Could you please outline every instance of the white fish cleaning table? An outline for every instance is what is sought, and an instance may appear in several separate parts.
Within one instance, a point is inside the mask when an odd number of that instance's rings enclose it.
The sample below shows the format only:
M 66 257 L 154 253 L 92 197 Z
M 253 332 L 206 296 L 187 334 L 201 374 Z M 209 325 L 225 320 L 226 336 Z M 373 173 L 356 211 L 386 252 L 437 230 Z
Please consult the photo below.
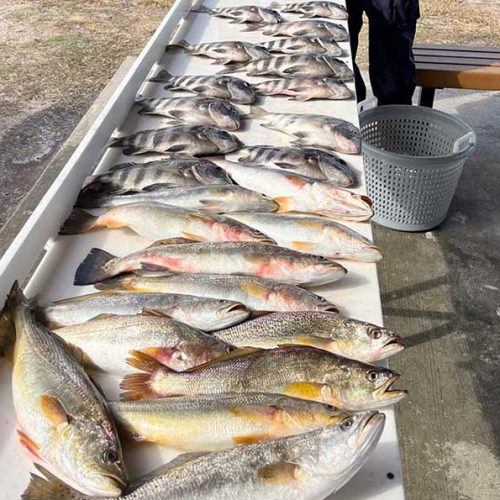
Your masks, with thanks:
M 77 236 L 57 237 L 58 229 L 70 212 L 85 177 L 90 174 L 105 172 L 111 165 L 132 160 L 117 149 L 105 149 L 111 135 L 125 135 L 136 131 L 162 127 L 165 119 L 138 115 L 133 105 L 137 92 L 148 98 L 183 94 L 164 90 L 162 83 L 145 83 L 146 79 L 164 68 L 174 75 L 189 74 L 213 74 L 223 68 L 209 59 L 193 56 L 176 49 L 165 52 L 165 45 L 183 38 L 192 43 L 231 40 L 254 42 L 271 39 L 260 32 L 243 32 L 244 25 L 230 24 L 229 20 L 190 12 L 193 2 L 189 0 L 177 0 L 157 30 L 114 93 L 83 140 L 0 261 L 0 299 L 2 303 L 15 278 L 23 282 L 32 274 L 25 290 L 30 297 L 38 293 L 41 301 L 54 300 L 93 292 L 93 287 L 77 287 L 73 285 L 74 271 L 92 247 L 98 247 L 120 256 L 145 247 L 149 241 L 126 230 L 101 231 Z M 404 499 L 398 444 L 393 409 L 386 409 L 387 422 L 380 443 L 365 465 L 353 479 L 334 496 L 339 500 L 371 499 L 396 500 Z M 11 365 L 7 362 L 0 362 L 0 490 L 5 500 L 18 499 L 28 484 L 32 461 L 18 442 L 11 392 Z M 339 306 L 343 314 L 382 325 L 382 315 L 376 265 L 342 261 L 349 271 L 346 278 L 329 286 L 313 290 Z M 269 111 L 327 114 L 347 120 L 359 126 L 355 100 L 295 102 L 283 96 L 261 98 L 259 105 Z M 144 473 L 174 457 L 172 453 L 151 444 L 126 444 L 124 453 L 132 476 Z M 291 138 L 284 134 L 263 128 L 258 120 L 251 120 L 238 136 L 246 145 L 288 146 Z M 366 194 L 361 156 L 340 155 L 355 168 L 361 180 L 356 192 Z M 99 381 L 110 398 L 118 397 L 117 380 L 102 377 Z M 371 239 L 372 235 L 370 223 L 347 223 L 351 227 Z M 241 0 L 222 0 L 205 4 L 210 7 L 228 7 L 241 5 Z M 286 20 L 299 20 L 297 15 L 283 14 Z M 350 53 L 348 42 L 340 42 L 346 53 Z M 235 73 L 250 82 L 261 80 Z M 255 1 L 255 5 L 268 6 L 271 2 Z M 145 161 L 145 157 L 134 157 L 133 161 Z M 333 21 L 347 27 L 347 22 Z M 350 56 L 345 61 L 352 66 Z

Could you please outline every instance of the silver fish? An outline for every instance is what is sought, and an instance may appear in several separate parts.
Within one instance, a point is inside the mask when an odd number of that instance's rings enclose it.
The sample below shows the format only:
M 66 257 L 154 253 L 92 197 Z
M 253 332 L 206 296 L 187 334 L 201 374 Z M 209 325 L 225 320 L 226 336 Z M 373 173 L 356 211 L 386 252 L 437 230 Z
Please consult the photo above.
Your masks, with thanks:
M 212 126 L 224 130 L 233 131 L 240 128 L 240 115 L 237 109 L 231 104 L 224 99 L 208 97 L 188 97 L 166 98 L 145 98 L 141 97 L 135 101 L 139 107 L 138 114 L 144 114 L 161 115 L 170 119 L 173 124 L 181 122 L 187 124 Z
M 270 6 L 283 12 L 300 13 L 305 18 L 312 18 L 317 17 L 334 19 L 339 20 L 344 20 L 348 19 L 348 12 L 346 8 L 338 3 L 322 0 L 315 1 L 292 3 L 287 3 L 283 4 L 278 2 L 272 2 Z
M 128 155 L 135 155 L 147 153 L 180 153 L 187 156 L 205 156 L 229 153 L 238 149 L 241 145 L 239 139 L 228 132 L 216 129 L 212 127 L 195 125 L 179 125 L 171 127 L 137 132 L 128 136 L 112 138 L 109 147 L 124 147 L 123 154 Z
M 350 165 L 342 159 L 333 153 L 318 149 L 299 147 L 246 146 L 241 149 L 236 153 L 240 156 L 237 161 L 261 165 L 265 167 L 271 168 L 288 170 L 314 179 L 327 180 L 338 186 L 345 187 L 354 186 L 357 182 L 357 175 Z
M 361 136 L 358 128 L 351 123 L 342 119 L 333 117 L 328 115 L 310 114 L 278 113 L 272 113 L 258 107 L 252 106 L 250 115 L 245 115 L 250 118 L 254 118 L 265 121 L 264 127 L 283 132 L 296 137 L 294 144 L 322 147 L 342 153 L 353 154 L 359 154 L 361 150 Z
M 269 52 L 261 46 L 249 42 L 237 41 L 211 42 L 196 44 L 191 44 L 184 40 L 182 40 L 174 44 L 167 46 L 167 50 L 170 47 L 180 47 L 194 55 L 204 56 L 216 60 L 215 64 L 227 64 L 233 62 L 246 62 L 269 57 Z
M 242 5 L 242 6 L 222 8 L 208 8 L 205 6 L 201 6 L 191 10 L 193 12 L 202 13 L 206 13 L 215 17 L 228 18 L 232 19 L 231 23 L 248 23 L 271 24 L 281 23 L 282 21 L 281 15 L 276 11 L 272 9 L 253 5 Z
M 38 307 L 37 312 L 38 318 L 51 327 L 55 328 L 82 323 L 103 314 L 123 315 L 144 314 L 156 314 L 170 317 L 192 327 L 208 331 L 224 328 L 242 321 L 248 317 L 249 313 L 241 303 L 230 301 L 176 294 L 152 293 L 114 293 L 100 292 L 61 300 Z
M 229 345 L 213 336 L 169 318 L 139 315 L 133 316 L 110 315 L 93 319 L 84 323 L 58 328 L 56 334 L 70 345 L 77 348 L 83 359 L 84 364 L 92 370 L 97 370 L 116 375 L 122 375 L 131 371 L 126 361 L 130 350 L 139 350 L 175 371 L 182 371 L 207 362 L 231 350 Z
M 152 186 L 150 191 L 133 194 L 116 195 L 96 194 L 96 196 L 80 197 L 76 205 L 81 208 L 94 208 L 118 206 L 133 203 L 149 203 L 153 202 L 195 210 L 201 210 L 211 213 L 225 213 L 246 211 L 271 212 L 278 210 L 278 205 L 268 197 L 236 185 L 210 185 L 208 186 L 201 186 L 178 188 L 170 188 L 162 186 Z
M 334 39 L 330 37 L 304 36 L 306 37 L 292 37 L 260 42 L 259 45 L 263 47 L 271 53 L 294 54 L 324 54 L 337 57 L 342 56 L 344 51 Z
M 153 161 L 142 163 L 125 163 L 111 167 L 108 172 L 87 178 L 77 201 L 77 206 L 80 201 L 85 203 L 85 199 L 106 194 L 117 194 L 134 193 L 158 188 L 191 187 L 203 185 L 224 184 L 232 184 L 232 181 L 226 172 L 214 163 L 208 160 L 195 158 L 174 158 L 165 160 Z
M 172 275 L 129 273 L 105 281 L 95 285 L 97 289 L 105 290 L 165 293 L 185 294 L 220 299 L 230 300 L 242 303 L 250 310 L 259 311 L 337 311 L 337 307 L 324 298 L 297 286 L 257 277 L 220 275 L 214 274 L 176 274 Z
M 263 34 L 271 36 L 281 36 L 296 37 L 305 36 L 332 37 L 335 41 L 340 42 L 347 41 L 349 37 L 348 31 L 342 25 L 322 20 L 305 20 L 301 21 L 297 21 L 285 22 L 270 26 L 265 26 Z M 263 26 L 247 26 L 243 31 L 254 31 L 261 30 Z
M 337 259 L 344 259 L 365 262 L 377 262 L 382 259 L 382 255 L 378 248 L 369 240 L 353 230 L 347 227 L 323 217 L 289 215 L 277 214 L 263 214 L 248 212 L 230 214 L 230 217 L 258 230 L 272 238 L 281 246 L 299 251 Z
M 299 78 L 269 80 L 255 83 L 254 87 L 261 95 L 283 95 L 292 96 L 290 100 L 301 101 L 307 101 L 313 99 L 324 99 L 339 100 L 353 98 L 353 93 L 345 84 L 341 79 L 328 77 L 297 77 Z
M 125 272 L 140 270 L 167 271 L 176 273 L 247 275 L 282 281 L 286 283 L 313 286 L 333 282 L 343 277 L 348 271 L 335 261 L 326 258 L 301 253 L 269 244 L 248 242 L 198 243 L 182 243 L 162 242 L 124 257 L 116 257 L 98 248 L 94 248 L 79 266 L 75 275 L 74 285 L 93 284 Z
M 191 453 L 182 455 L 165 465 L 137 480 L 131 486 L 131 492 L 122 498 L 129 500 L 149 500 L 153 498 L 168 500 L 231 500 L 237 498 L 245 499 L 274 500 L 280 498 L 291 500 L 317 500 L 324 499 L 335 493 L 357 473 L 377 444 L 382 433 L 385 420 L 384 414 L 373 412 L 350 416 L 338 423 L 308 433 L 263 442 L 213 453 Z M 29 485 L 23 496 L 23 500 L 85 500 L 69 487 L 39 467 L 46 479 L 33 474 Z
M 327 351 L 348 358 L 370 363 L 384 359 L 401 351 L 404 347 L 401 342 L 401 338 L 386 328 L 329 312 L 302 312 L 272 313 L 217 332 L 214 335 L 223 341 L 238 347 L 249 347 L 271 349 L 284 345 L 306 345 Z
M 264 59 L 242 63 L 228 64 L 226 68 L 220 71 L 219 74 L 223 74 L 244 71 L 249 76 L 272 75 L 288 78 L 295 77 L 334 77 L 347 81 L 353 79 L 353 72 L 344 62 L 331 56 L 323 55 L 305 54 L 307 55 L 288 55 L 274 56 Z
M 228 171 L 237 182 L 244 187 L 258 191 L 272 198 L 279 203 L 281 212 L 302 212 L 312 214 L 324 215 L 331 218 L 358 221 L 368 220 L 373 214 L 371 206 L 371 200 L 366 196 L 353 193 L 345 189 L 340 188 L 329 182 L 314 179 L 286 171 L 220 160 L 221 166 Z
M 207 75 L 203 76 L 197 75 L 188 75 L 174 76 L 165 70 L 161 70 L 157 75 L 147 81 L 166 83 L 165 88 L 172 90 L 184 90 L 208 97 L 217 97 L 241 104 L 251 104 L 255 102 L 256 98 L 255 92 L 251 84 L 241 79 L 230 76 Z

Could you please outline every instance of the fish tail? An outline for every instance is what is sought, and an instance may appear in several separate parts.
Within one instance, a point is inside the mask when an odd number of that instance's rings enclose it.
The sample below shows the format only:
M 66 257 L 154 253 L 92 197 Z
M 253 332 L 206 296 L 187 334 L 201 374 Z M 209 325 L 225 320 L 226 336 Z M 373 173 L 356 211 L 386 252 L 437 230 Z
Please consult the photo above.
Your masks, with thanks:
M 108 147 L 121 147 L 126 145 L 125 142 L 126 137 L 112 137 L 109 142 Z
M 100 208 L 108 206 L 109 198 L 102 192 L 92 189 L 83 189 L 79 195 L 75 203 L 75 207 L 84 209 L 95 208 Z
M 0 357 L 7 355 L 15 341 L 15 327 L 13 315 L 14 311 L 20 306 L 25 306 L 29 308 L 30 304 L 20 287 L 17 279 L 13 284 L 5 302 L 4 306 L 0 313 Z
M 214 11 L 211 9 L 203 5 L 200 5 L 200 6 L 194 9 L 191 9 L 191 12 L 197 13 L 201 13 L 214 14 Z
M 115 256 L 99 248 L 93 248 L 79 266 L 75 274 L 74 284 L 78 286 L 92 284 L 102 281 L 110 277 L 108 269 L 104 266 L 115 258 Z
M 150 82 L 158 82 L 165 83 L 169 81 L 172 77 L 174 75 L 170 74 L 167 70 L 162 69 L 159 73 L 148 80 Z
M 269 113 L 268 111 L 261 107 L 257 106 L 251 106 L 250 108 L 250 112 L 244 117 L 249 118 L 262 118 L 268 115 Z
M 181 48 L 185 50 L 191 50 L 192 47 L 190 43 L 183 39 L 175 43 L 167 45 L 166 48 L 167 51 L 170 48 Z
M 35 467 L 45 476 L 43 477 L 36 474 L 31 474 L 31 478 L 27 488 L 24 492 L 21 497 L 22 500 L 44 500 L 48 499 L 71 500 L 82 500 L 88 497 L 73 489 L 39 465 L 35 463 Z
M 98 217 L 90 214 L 76 207 L 72 212 L 60 230 L 59 234 L 64 235 L 69 235 L 80 234 L 88 232 L 95 228 Z

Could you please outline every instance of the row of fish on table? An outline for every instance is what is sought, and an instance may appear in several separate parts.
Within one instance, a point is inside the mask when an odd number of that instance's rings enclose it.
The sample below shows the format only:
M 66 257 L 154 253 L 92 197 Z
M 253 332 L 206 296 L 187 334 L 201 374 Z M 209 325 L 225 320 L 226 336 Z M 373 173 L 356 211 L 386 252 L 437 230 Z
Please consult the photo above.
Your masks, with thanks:
M 353 78 L 349 68 L 330 54 L 341 55 L 336 41 L 348 38 L 345 29 L 325 20 L 284 21 L 275 9 L 315 17 L 347 18 L 344 8 L 331 2 L 316 1 L 292 4 L 272 4 L 273 9 L 250 6 L 216 9 L 201 8 L 197 11 L 243 23 L 266 34 L 287 37 L 256 45 L 236 41 L 182 46 L 193 54 L 209 56 L 228 66 L 225 71 L 243 71 L 250 75 L 272 74 L 286 79 L 252 84 L 229 75 L 170 75 L 164 70 L 151 80 L 170 89 L 194 92 L 196 97 L 138 98 L 138 112 L 166 117 L 172 126 L 112 139 L 110 147 L 124 147 L 124 154 L 161 154 L 162 158 L 144 163 L 124 163 L 86 180 L 74 210 L 60 230 L 66 236 L 102 229 L 127 228 L 150 241 L 150 246 L 120 257 L 95 247 L 76 270 L 74 285 L 95 285 L 99 292 L 43 304 L 28 300 L 15 282 L 0 318 L 0 352 L 13 360 L 12 388 L 20 441 L 38 465 L 23 499 L 108 497 L 193 499 L 276 498 L 319 499 L 336 491 L 358 471 L 378 442 L 386 417 L 377 410 L 401 400 L 406 392 L 392 388 L 399 375 L 374 363 L 403 349 L 400 337 L 382 327 L 340 315 L 337 306 L 310 289 L 342 279 L 348 270 L 334 259 L 377 262 L 381 252 L 367 239 L 338 221 L 367 221 L 372 215 L 370 199 L 345 189 L 357 183 L 356 172 L 334 152 L 360 153 L 359 131 L 352 124 L 331 116 L 273 113 L 254 106 L 245 115 L 235 104 L 253 104 L 257 94 L 285 94 L 298 99 L 351 97 L 342 79 Z M 127 439 L 150 443 L 184 453 L 148 475 L 129 482 L 121 442 Z M 232 133 L 250 118 L 295 137 L 293 146 L 246 146 Z M 109 401 L 96 382 L 103 373 L 121 381 L 121 401 Z M 205 157 L 237 153 L 236 161 Z

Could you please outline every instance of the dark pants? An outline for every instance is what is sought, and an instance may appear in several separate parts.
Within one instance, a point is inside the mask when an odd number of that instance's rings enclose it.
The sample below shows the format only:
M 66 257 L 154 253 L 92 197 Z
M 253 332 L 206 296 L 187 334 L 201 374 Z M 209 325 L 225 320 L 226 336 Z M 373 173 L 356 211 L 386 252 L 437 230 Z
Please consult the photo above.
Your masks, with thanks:
M 359 34 L 363 24 L 362 16 L 365 11 L 369 20 L 369 72 L 372 88 L 379 105 L 392 104 L 410 104 L 416 86 L 415 65 L 412 49 L 416 28 L 416 23 L 419 16 L 418 0 L 347 0 L 347 6 L 349 14 L 349 25 L 352 55 L 354 63 L 356 89 L 358 102 L 366 99 L 366 88 L 355 60 L 358 46 Z

